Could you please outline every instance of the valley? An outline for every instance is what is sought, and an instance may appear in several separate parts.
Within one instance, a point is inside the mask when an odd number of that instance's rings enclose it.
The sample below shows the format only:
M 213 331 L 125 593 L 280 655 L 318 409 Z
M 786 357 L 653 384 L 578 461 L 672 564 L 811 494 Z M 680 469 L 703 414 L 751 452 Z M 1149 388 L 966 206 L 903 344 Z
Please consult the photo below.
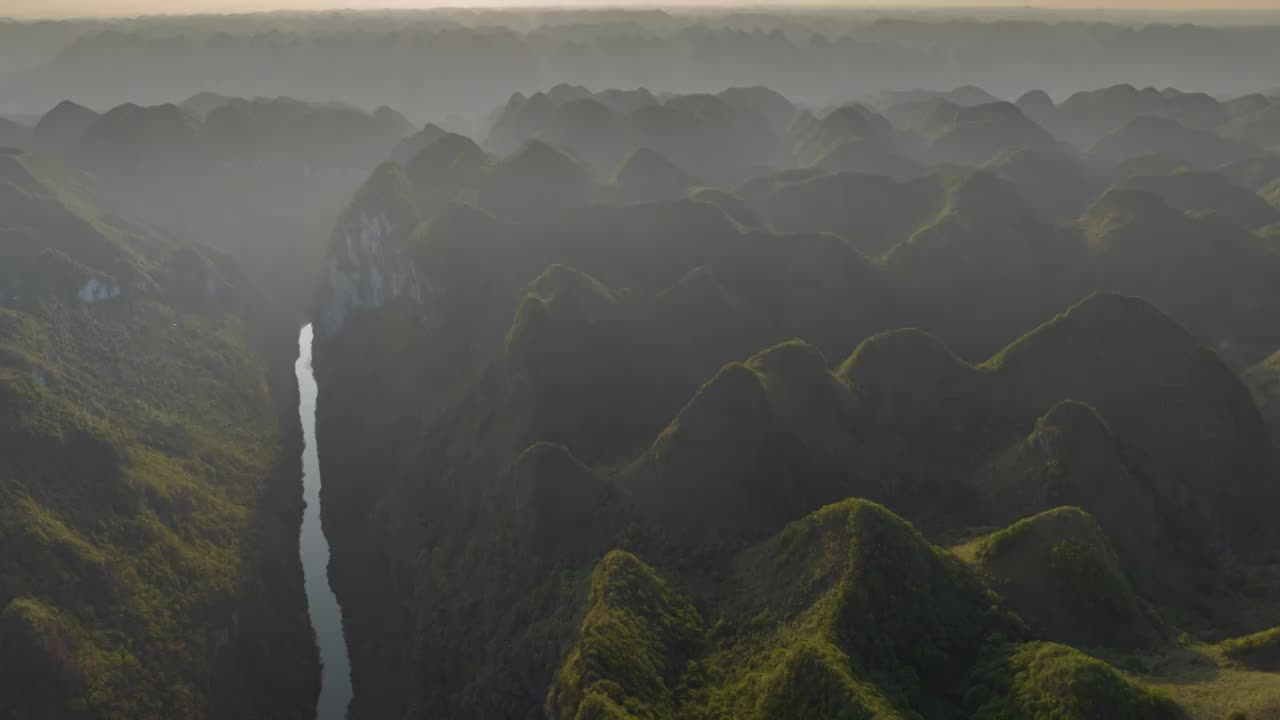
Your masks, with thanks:
M 734 720 L 1280 720 L 1280 145 L 1280 92 L 1264 83 L 1275 28 L 919 15 L 551 10 L 295 14 L 32 24 L 64 50 L 43 57 L 34 40 L 0 49 L 23 61 L 0 81 L 0 720 L 374 720 L 399 719 Z M 374 83 L 373 62 L 424 56 L 477 63 L 464 79 L 452 65 L 416 80 L 399 64 Z M 1060 49 L 1061 66 L 990 67 L 1028 55 L 1000 32 Z M 955 66 L 891 64 L 946 38 Z M 1087 67 L 1077 43 L 1090 31 L 1099 62 Z M 841 75 L 821 63 L 864 59 Z

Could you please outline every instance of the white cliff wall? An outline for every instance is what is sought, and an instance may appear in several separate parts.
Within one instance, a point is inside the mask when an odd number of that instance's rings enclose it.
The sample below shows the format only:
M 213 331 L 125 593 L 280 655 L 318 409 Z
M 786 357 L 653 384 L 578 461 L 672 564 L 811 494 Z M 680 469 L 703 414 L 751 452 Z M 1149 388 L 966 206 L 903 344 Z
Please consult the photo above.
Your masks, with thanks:
M 323 335 L 332 337 L 344 330 L 353 310 L 377 308 L 397 298 L 409 298 L 420 306 L 424 304 L 426 289 L 416 270 L 405 240 L 412 228 L 397 227 L 385 213 L 363 209 L 351 213 L 338 229 L 340 242 L 335 244 L 326 263 L 326 273 L 323 279 L 319 312 L 319 330 Z

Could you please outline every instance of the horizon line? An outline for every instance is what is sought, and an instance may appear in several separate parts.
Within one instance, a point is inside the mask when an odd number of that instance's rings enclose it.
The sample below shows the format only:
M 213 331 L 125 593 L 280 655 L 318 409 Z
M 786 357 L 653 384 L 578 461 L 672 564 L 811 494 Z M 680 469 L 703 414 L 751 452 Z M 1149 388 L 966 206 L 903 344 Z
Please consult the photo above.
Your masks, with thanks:
M 1222 16 L 1227 15 L 1280 15 L 1280 7 L 1255 7 L 1244 5 L 1205 7 L 1140 7 L 1105 5 L 1046 5 L 1043 0 L 1033 3 L 1026 0 L 993 0 L 960 4 L 939 4 L 937 0 L 903 0 L 897 3 L 851 1 L 838 4 L 822 0 L 786 2 L 738 3 L 733 0 L 692 0 L 688 2 L 667 2 L 647 3 L 630 0 L 565 0 L 545 3 L 511 4 L 506 0 L 490 3 L 467 0 L 451 3 L 447 1 L 432 5 L 393 5 L 362 7 L 342 6 L 303 8 L 277 7 L 258 10 L 229 8 L 225 11 L 195 9 L 191 11 L 87 14 L 40 14 L 0 15 L 0 22 L 142 20 L 172 18 L 224 18 L 266 16 L 419 13 L 450 11 L 514 12 L 594 11 L 609 12 L 662 12 L 676 14 L 708 10 L 749 12 L 758 11 L 787 13 L 822 11 L 843 11 L 901 13 L 933 12 L 952 13 L 997 11 L 1071 15 L 1094 13 L 1128 15 Z

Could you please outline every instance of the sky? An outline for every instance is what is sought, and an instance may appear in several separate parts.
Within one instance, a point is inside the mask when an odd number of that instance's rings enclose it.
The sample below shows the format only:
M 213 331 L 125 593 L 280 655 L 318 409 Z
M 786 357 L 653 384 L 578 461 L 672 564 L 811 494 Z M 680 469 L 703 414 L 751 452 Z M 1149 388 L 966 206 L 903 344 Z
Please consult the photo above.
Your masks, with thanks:
M 109 16 L 151 14 L 232 13 L 276 10 L 409 8 L 439 6 L 545 6 L 557 4 L 555 0 L 215 0 L 0 0 L 0 17 L 28 17 Z M 568 0 L 561 0 L 567 5 L 656 5 L 673 7 L 695 5 L 836 5 L 894 7 L 931 7 L 1022 6 L 1052 9 L 1106 8 L 1144 10 L 1162 9 L 1181 10 L 1280 10 L 1280 0 L 845 0 L 766 0 L 762 2 L 738 3 L 731 0 Z

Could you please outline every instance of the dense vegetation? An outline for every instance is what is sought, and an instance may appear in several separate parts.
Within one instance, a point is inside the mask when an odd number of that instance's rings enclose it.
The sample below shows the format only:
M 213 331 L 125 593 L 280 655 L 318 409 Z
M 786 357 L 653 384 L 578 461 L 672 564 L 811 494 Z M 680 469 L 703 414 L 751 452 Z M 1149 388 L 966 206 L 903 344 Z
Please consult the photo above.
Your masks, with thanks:
M 315 698 L 317 657 L 305 612 L 297 550 L 299 437 L 287 328 L 230 262 L 214 251 L 155 234 L 102 213 L 91 201 L 88 179 L 45 158 L 10 152 L 0 156 L 0 441 L 0 693 L 0 716 L 22 720 L 41 718 L 308 717 Z
M 355 689 L 350 720 L 395 718 L 1073 720 L 1266 720 L 1280 717 L 1280 476 L 1280 94 L 1265 86 L 1279 46 L 1275 29 L 950 18 L 942 14 L 902 20 L 855 13 L 433 12 L 0 24 L 0 155 L 0 719 L 305 718 L 314 716 L 320 672 L 298 555 L 300 440 L 292 363 L 298 319 L 314 321 L 324 524 Z M 1142 87 L 1177 77 L 1188 90 Z
M 796 717 L 1065 718 L 1270 717 L 1280 679 L 1266 676 L 1267 636 L 1215 643 L 1276 626 L 1273 432 L 1274 359 L 1279 267 L 1264 240 L 1275 213 L 1255 191 L 1278 175 L 1263 150 L 1188 114 L 1220 111 L 1189 95 L 1117 88 L 1070 99 L 994 103 L 957 93 L 813 112 L 761 87 L 686 97 L 564 87 L 508 100 L 483 143 L 444 134 L 404 163 L 379 166 L 338 221 L 318 302 L 321 448 L 336 586 L 349 624 L 356 695 L 351 717 Z M 1167 141 L 1197 152 L 1194 163 L 1132 165 L 1166 135 L 1126 128 L 1149 112 L 1186 131 Z M 1209 664 L 1222 680 L 1191 690 L 1191 669 Z

